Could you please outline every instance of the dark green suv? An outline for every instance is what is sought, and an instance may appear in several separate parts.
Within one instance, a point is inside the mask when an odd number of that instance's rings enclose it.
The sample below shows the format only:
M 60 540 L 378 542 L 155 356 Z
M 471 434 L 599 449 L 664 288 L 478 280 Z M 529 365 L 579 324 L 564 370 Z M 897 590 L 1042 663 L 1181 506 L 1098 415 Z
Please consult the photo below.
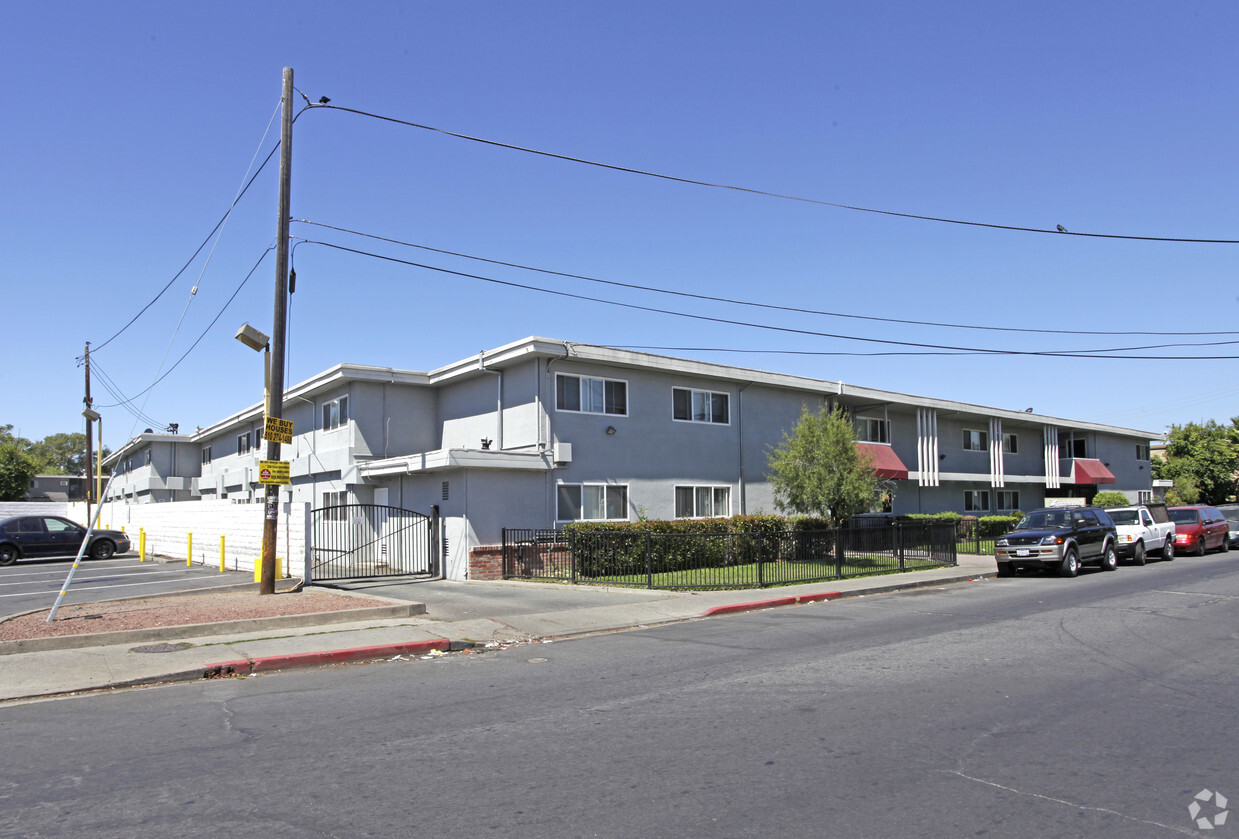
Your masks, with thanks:
M 996 540 L 995 555 L 999 576 L 1010 576 L 1022 568 L 1037 568 L 1072 577 L 1077 575 L 1082 565 L 1097 564 L 1106 572 L 1117 568 L 1117 533 L 1115 525 L 1104 509 L 1093 507 L 1056 507 L 1034 510 L 1024 515 L 1013 530 Z

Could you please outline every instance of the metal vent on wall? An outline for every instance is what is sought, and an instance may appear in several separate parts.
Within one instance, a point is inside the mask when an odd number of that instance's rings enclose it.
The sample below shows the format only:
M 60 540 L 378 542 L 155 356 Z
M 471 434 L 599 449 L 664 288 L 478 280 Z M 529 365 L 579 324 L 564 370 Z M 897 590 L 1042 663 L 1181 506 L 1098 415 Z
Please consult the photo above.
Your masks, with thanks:
M 443 481 L 441 487 L 442 491 L 441 493 L 443 501 L 449 500 L 449 481 Z

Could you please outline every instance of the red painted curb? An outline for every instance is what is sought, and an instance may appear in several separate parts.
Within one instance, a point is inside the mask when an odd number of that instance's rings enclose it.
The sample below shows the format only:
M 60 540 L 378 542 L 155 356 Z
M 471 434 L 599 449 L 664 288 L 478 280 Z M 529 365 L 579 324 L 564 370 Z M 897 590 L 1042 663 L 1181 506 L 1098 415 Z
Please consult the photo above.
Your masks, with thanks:
M 260 657 L 212 664 L 205 667 L 204 678 L 208 678 L 301 667 L 374 659 L 406 654 L 412 655 L 426 653 L 434 650 L 449 651 L 452 643 L 445 638 L 426 641 L 381 645 L 333 650 Z
M 712 607 L 701 613 L 703 617 L 770 608 L 793 605 L 798 601 L 794 596 L 768 600 Z

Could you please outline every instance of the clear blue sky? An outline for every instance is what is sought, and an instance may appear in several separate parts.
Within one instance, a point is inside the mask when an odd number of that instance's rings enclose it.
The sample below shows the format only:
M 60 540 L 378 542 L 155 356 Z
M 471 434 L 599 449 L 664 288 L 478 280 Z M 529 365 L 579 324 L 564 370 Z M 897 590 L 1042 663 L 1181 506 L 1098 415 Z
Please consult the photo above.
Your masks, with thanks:
M 2 423 L 33 439 L 82 428 L 82 346 L 91 340 L 99 372 L 126 398 L 143 392 L 206 333 L 174 371 L 125 409 L 96 376 L 93 392 L 112 448 L 146 427 L 176 422 L 187 432 L 260 401 L 261 359 L 232 339 L 243 320 L 270 332 L 275 264 L 270 254 L 242 287 L 241 282 L 275 239 L 277 159 L 273 158 L 200 257 L 128 330 L 100 348 L 172 279 L 227 210 L 250 168 L 276 145 L 282 67 L 309 98 L 475 137 L 684 178 L 879 210 L 1016 227 L 1149 237 L 1239 239 L 1235 44 L 1239 4 L 1221 2 L 957 3 L 686 2 L 54 3 L 6 3 L 0 13 L 4 99 L 1 225 L 5 302 Z M 1038 353 L 1239 340 L 1239 245 L 1130 241 L 947 224 L 686 184 L 551 159 L 330 109 L 311 109 L 295 122 L 292 217 L 472 256 L 642 286 L 835 313 L 980 326 L 1062 330 L 1060 334 L 948 329 L 746 307 L 593 284 L 394 245 L 295 222 L 292 235 L 496 280 L 796 332 L 728 324 L 554 296 L 300 243 L 293 252 L 298 281 L 290 312 L 289 384 L 344 361 L 425 371 L 531 334 L 616 346 L 684 348 L 660 352 L 1148 430 L 1239 413 L 1238 344 L 1162 348 L 1126 354 L 1211 356 L 1209 360 L 1086 359 L 1019 355 L 863 355 L 926 350 L 802 333 Z

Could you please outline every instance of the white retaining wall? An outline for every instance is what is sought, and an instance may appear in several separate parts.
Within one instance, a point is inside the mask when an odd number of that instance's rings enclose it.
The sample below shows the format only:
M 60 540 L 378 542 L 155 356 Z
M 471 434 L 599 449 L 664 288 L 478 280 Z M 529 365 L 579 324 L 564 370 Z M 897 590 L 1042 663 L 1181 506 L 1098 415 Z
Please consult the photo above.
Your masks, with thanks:
M 76 506 L 65 502 L 31 502 L 16 501 L 12 502 L 0 502 L 0 520 L 15 516 L 28 515 L 54 515 L 75 518 L 70 512 L 70 508 Z
M 224 565 L 226 570 L 253 570 L 260 556 L 265 506 L 261 504 L 234 504 L 227 501 L 194 500 L 153 504 L 130 504 L 114 501 L 104 502 L 99 519 L 99 528 L 122 529 L 130 536 L 134 551 L 138 551 L 140 533 L 145 532 L 147 557 L 183 561 L 187 559 L 192 534 L 192 563 L 219 568 L 221 551 L 220 540 L 224 536 Z M 279 516 L 276 552 L 282 575 L 304 578 L 306 543 L 305 535 L 310 503 L 282 503 Z M 69 505 L 68 518 L 86 523 L 86 509 L 83 503 Z

